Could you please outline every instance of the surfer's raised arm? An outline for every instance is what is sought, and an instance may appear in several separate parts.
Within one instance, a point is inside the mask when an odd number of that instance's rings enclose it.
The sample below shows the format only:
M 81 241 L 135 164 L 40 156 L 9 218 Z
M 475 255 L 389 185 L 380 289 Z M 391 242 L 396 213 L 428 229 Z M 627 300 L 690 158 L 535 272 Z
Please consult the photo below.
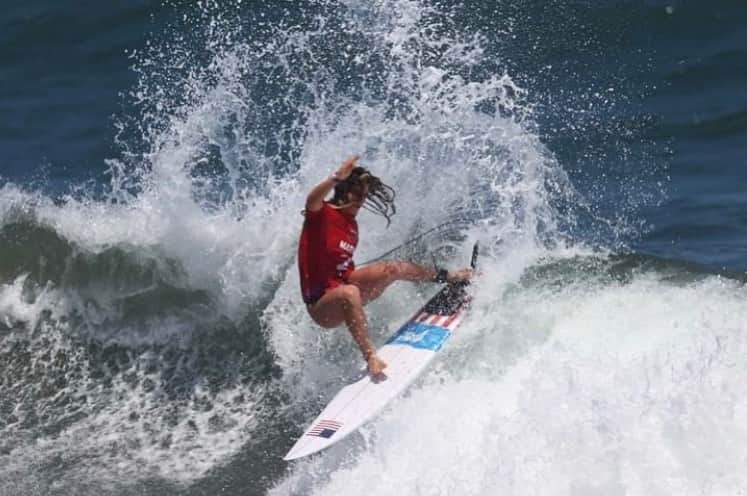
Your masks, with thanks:
M 360 155 L 354 155 L 344 161 L 338 170 L 332 175 L 321 182 L 312 189 L 307 198 L 305 207 L 307 211 L 311 211 L 315 212 L 320 210 L 323 206 L 324 199 L 334 187 L 338 183 L 347 179 L 351 174 Z

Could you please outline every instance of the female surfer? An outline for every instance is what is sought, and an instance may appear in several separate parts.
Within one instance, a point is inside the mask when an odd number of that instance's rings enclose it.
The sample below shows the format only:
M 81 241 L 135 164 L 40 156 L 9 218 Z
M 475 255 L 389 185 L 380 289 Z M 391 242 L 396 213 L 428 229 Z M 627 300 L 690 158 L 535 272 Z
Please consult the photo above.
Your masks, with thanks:
M 359 155 L 347 159 L 334 174 L 313 188 L 306 199 L 303 228 L 300 239 L 298 256 L 302 296 L 311 317 L 319 325 L 325 328 L 337 327 L 344 322 L 358 345 L 367 363 L 368 371 L 374 377 L 382 375 L 387 364 L 378 357 L 369 337 L 364 305 L 380 296 L 389 285 L 398 280 L 414 281 L 455 282 L 469 279 L 472 274 L 471 268 L 451 272 L 402 261 L 385 261 L 356 269 L 352 257 L 358 242 L 358 228 L 356 217 L 362 206 L 383 216 L 389 223 L 394 212 L 394 191 L 366 169 L 356 165 Z M 324 200 L 333 189 L 334 193 L 329 201 Z

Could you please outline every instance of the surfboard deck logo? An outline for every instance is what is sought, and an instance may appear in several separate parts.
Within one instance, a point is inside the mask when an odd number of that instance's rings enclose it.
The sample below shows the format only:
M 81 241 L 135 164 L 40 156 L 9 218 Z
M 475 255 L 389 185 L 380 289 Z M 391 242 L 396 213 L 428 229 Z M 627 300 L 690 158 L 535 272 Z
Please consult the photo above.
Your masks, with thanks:
M 414 348 L 438 351 L 449 336 L 451 332 L 443 327 L 425 324 L 420 322 L 413 322 L 407 324 L 392 338 L 386 344 L 410 346 Z
M 386 380 L 374 380 L 367 374 L 357 381 L 342 388 L 298 440 L 283 459 L 292 460 L 315 453 L 339 442 L 375 416 L 417 378 L 434 358 L 460 323 L 469 307 L 470 297 L 466 290 L 468 283 L 462 282 L 448 284 L 433 297 L 376 352 L 387 363 Z M 476 266 L 477 248 L 475 244 L 472 255 L 472 268 Z
M 309 429 L 306 435 L 311 436 L 315 436 L 327 439 L 331 438 L 340 428 L 342 425 L 341 423 L 331 420 L 320 420 Z

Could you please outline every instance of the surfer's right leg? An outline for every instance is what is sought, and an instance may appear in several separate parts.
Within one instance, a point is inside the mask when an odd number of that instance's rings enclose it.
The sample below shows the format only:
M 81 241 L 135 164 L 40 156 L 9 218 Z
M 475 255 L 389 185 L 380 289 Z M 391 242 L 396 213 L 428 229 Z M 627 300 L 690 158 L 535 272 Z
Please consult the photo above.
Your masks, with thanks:
M 310 315 L 315 322 L 326 329 L 336 327 L 345 322 L 351 334 L 358 345 L 368 365 L 368 369 L 372 376 L 380 376 L 387 364 L 377 357 L 374 347 L 368 335 L 368 328 L 367 319 L 363 307 L 363 301 L 359 288 L 352 284 L 344 284 L 329 290 L 315 303 L 307 307 Z
M 384 261 L 360 268 L 354 270 L 349 276 L 349 281 L 360 288 L 364 305 L 376 299 L 395 281 L 429 281 L 434 279 L 437 273 L 434 269 L 409 262 L 393 261 Z

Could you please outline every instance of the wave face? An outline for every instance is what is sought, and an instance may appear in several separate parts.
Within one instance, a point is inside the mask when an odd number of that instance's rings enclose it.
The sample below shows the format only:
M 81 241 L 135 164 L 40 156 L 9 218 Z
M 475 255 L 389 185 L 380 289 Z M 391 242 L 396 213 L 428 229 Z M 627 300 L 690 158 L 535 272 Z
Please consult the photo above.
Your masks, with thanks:
M 682 198 L 664 196 L 673 140 L 687 140 L 695 148 L 717 138 L 724 147 L 739 133 L 745 109 L 727 106 L 694 122 L 672 112 L 655 118 L 645 108 L 674 108 L 719 70 L 733 81 L 743 76 L 738 50 L 724 47 L 668 71 L 649 57 L 629 55 L 655 37 L 661 54 L 686 26 L 708 31 L 718 23 L 696 7 L 649 4 L 627 9 L 615 3 L 572 8 L 562 2 L 462 3 L 450 6 L 414 0 L 354 0 L 280 4 L 235 1 L 89 11 L 89 18 L 61 8 L 94 43 L 63 45 L 90 63 L 90 74 L 112 77 L 121 47 L 128 47 L 128 82 L 109 138 L 114 151 L 96 152 L 67 170 L 30 178 L 21 157 L 31 148 L 12 148 L 0 181 L 0 494 L 349 494 L 362 491 L 380 494 L 737 494 L 747 486 L 742 466 L 747 453 L 747 369 L 739 363 L 747 350 L 744 276 L 739 264 L 721 265 L 723 244 L 709 250 L 708 240 L 739 240 L 739 227 L 651 212 L 657 207 L 678 209 Z M 427 235 L 394 251 L 393 257 L 457 266 L 466 264 L 472 243 L 481 243 L 480 278 L 474 285 L 474 310 L 428 374 L 390 409 L 355 436 L 315 457 L 288 464 L 280 460 L 312 417 L 362 365 L 349 335 L 341 330 L 321 332 L 300 303 L 295 253 L 305 194 L 353 152 L 397 191 L 397 214 L 392 225 L 364 211 L 357 261 L 369 260 L 427 230 Z M 381 344 L 436 288 L 402 283 L 370 306 L 371 334 Z M 43 51 L 59 39 L 46 11 L 10 10 L 4 59 L 12 64 L 20 47 Z M 77 94 L 51 82 L 52 94 L 83 107 L 92 81 L 80 79 Z M 740 8 L 716 2 L 738 27 Z M 651 65 L 671 84 L 658 92 Z M 70 121 L 54 140 L 74 140 Z M 19 83 L 17 102 L 35 100 Z

